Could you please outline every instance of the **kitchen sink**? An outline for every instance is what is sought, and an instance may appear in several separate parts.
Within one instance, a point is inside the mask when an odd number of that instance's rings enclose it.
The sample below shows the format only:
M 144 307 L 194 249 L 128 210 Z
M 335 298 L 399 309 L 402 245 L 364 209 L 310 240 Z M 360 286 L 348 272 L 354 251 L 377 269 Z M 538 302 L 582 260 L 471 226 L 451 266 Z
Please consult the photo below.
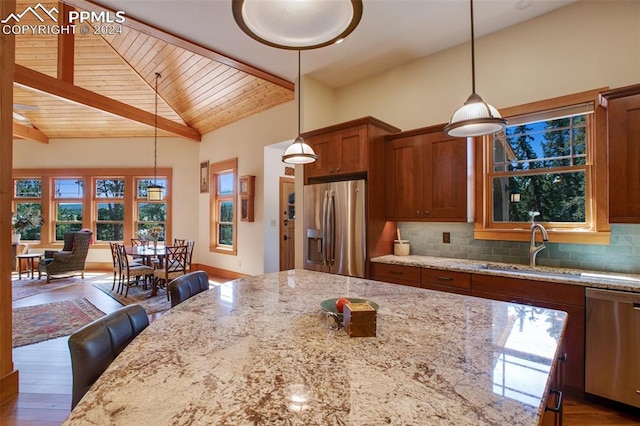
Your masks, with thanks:
M 577 278 L 591 280 L 607 280 L 622 281 L 640 283 L 640 279 L 623 275 L 612 274 L 608 273 L 584 272 L 577 270 L 556 270 L 552 268 L 540 267 L 532 267 L 525 265 L 493 264 L 487 264 L 481 265 L 477 268 L 482 270 L 499 272 L 503 274 L 523 275 L 548 277 L 569 278 Z

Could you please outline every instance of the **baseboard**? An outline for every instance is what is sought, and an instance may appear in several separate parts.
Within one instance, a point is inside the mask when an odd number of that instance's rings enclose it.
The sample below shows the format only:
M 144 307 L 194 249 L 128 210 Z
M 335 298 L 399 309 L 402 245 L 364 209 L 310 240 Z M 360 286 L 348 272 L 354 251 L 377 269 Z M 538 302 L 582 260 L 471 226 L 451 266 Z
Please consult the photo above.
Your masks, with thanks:
M 15 370 L 0 378 L 0 405 L 8 401 L 17 395 L 19 390 L 19 374 L 18 370 Z
M 192 264 L 192 270 L 201 270 L 206 272 L 210 275 L 223 278 L 230 280 L 247 277 L 251 275 L 249 275 L 240 273 L 219 268 L 206 265 L 198 264 Z

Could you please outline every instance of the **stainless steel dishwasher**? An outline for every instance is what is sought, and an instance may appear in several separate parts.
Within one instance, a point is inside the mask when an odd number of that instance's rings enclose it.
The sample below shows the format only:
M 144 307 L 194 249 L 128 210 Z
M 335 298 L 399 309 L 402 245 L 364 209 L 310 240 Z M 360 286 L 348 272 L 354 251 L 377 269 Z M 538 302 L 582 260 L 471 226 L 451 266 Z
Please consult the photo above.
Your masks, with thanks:
M 586 392 L 636 407 L 640 407 L 640 294 L 628 292 L 586 288 L 586 321 L 585 388 Z

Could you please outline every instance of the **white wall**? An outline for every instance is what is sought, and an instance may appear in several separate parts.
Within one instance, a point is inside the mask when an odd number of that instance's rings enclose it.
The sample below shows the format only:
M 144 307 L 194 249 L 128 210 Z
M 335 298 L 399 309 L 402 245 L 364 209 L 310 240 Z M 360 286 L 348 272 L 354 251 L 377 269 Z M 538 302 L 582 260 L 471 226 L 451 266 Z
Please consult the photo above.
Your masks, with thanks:
M 256 175 L 255 221 L 251 223 L 238 220 L 237 239 L 238 250 L 236 255 L 228 255 L 209 251 L 209 210 L 210 194 L 199 194 L 199 243 L 198 252 L 200 262 L 206 265 L 250 275 L 262 274 L 264 270 L 264 247 L 265 195 L 262 189 L 265 184 L 264 158 L 265 146 L 293 139 L 296 133 L 296 109 L 295 102 L 289 102 L 242 120 L 203 136 L 200 151 L 200 161 L 208 160 L 213 163 L 238 157 L 238 175 Z M 277 177 L 272 185 L 278 186 Z
M 607 86 L 615 88 L 640 82 L 640 1 L 581 1 L 537 18 L 476 40 L 476 90 L 485 100 L 498 108 L 502 108 Z M 471 92 L 470 44 L 468 43 L 395 68 L 389 71 L 340 89 L 336 93 L 337 123 L 370 115 L 406 130 L 447 122 L 455 109 L 462 105 Z
M 56 139 L 47 144 L 24 140 L 13 140 L 13 168 L 96 168 L 153 167 L 153 138 L 134 138 L 132 139 Z M 198 201 L 198 158 L 199 144 L 179 138 L 158 138 L 158 167 L 171 167 L 173 171 L 172 211 L 173 215 L 172 232 L 174 237 L 198 240 L 198 225 L 194 218 Z M 87 258 L 87 262 L 111 262 L 110 251 L 107 246 L 104 250 L 91 249 Z M 194 254 L 194 263 L 199 261 Z

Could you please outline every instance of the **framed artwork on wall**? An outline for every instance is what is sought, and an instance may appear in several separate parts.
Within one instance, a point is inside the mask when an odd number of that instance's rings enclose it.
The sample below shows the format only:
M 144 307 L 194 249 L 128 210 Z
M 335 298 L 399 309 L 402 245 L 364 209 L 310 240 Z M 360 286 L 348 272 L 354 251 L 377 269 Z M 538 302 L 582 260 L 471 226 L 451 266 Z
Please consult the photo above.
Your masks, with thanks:
M 205 161 L 200 163 L 200 192 L 203 193 L 208 193 L 209 191 L 209 161 Z

